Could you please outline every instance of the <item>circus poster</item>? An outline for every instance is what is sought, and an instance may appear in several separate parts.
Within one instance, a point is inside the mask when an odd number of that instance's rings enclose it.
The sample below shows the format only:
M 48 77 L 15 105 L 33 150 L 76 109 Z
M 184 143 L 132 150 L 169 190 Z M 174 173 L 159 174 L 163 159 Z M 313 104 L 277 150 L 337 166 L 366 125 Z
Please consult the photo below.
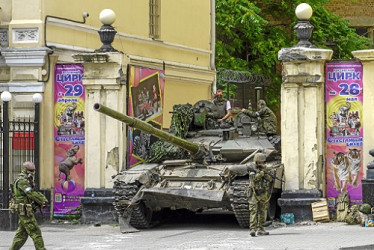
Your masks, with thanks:
M 326 168 L 327 190 L 327 197 L 329 201 L 329 207 L 332 208 L 336 205 L 338 195 L 342 193 L 347 193 L 351 204 L 358 204 L 362 203 L 362 192 L 361 181 L 363 177 L 363 165 L 362 161 L 363 139 L 363 84 L 362 80 L 363 72 L 361 62 L 332 62 L 326 64 L 326 85 L 325 89 L 326 111 L 326 131 L 327 143 Z
M 160 129 L 162 128 L 163 118 L 163 103 L 165 78 L 164 71 L 160 70 L 133 66 L 130 65 L 128 79 L 129 79 L 128 90 L 128 115 L 135 118 L 148 123 L 154 127 Z M 159 139 L 135 128 L 128 127 L 128 167 L 132 167 L 145 161 L 149 157 L 150 147 Z
M 80 205 L 80 199 L 84 194 L 84 182 L 85 168 L 84 164 L 85 144 L 85 124 L 84 120 L 85 104 L 85 89 L 82 83 L 83 70 L 83 66 L 79 64 L 70 64 L 66 65 L 56 65 L 55 71 L 54 88 L 54 217 L 64 216 L 78 213 Z

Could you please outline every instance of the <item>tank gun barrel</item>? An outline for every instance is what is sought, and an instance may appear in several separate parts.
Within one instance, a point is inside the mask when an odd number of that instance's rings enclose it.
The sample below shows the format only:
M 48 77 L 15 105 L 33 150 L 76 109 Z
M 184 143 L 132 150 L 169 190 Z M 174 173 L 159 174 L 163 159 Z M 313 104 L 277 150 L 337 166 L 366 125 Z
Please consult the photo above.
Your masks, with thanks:
M 144 132 L 152 135 L 157 137 L 162 140 L 166 141 L 189 152 L 193 155 L 200 153 L 200 146 L 197 144 L 188 141 L 156 128 L 149 124 L 136 118 L 128 116 L 112 109 L 105 106 L 99 103 L 94 103 L 94 110 L 109 116 L 115 119 L 127 124 L 131 127 L 138 129 Z

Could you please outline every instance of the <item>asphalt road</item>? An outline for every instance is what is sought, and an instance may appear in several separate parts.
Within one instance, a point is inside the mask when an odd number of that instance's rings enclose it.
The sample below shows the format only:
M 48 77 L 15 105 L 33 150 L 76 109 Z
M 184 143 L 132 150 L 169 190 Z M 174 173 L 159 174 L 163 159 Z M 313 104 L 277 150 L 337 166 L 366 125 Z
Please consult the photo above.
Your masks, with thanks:
M 93 249 L 192 249 L 196 250 L 215 249 L 346 249 L 374 249 L 374 228 L 367 228 L 356 225 L 350 226 L 343 223 L 332 222 L 324 223 L 305 222 L 286 226 L 280 223 L 274 223 L 266 229 L 271 233 L 267 236 L 250 237 L 248 229 L 239 228 L 233 216 L 229 215 L 200 215 L 196 216 L 186 216 L 182 218 L 170 218 L 159 225 L 152 228 L 135 233 L 121 234 L 118 225 L 103 225 L 99 226 L 87 225 L 54 224 L 48 223 L 41 226 L 43 235 L 47 249 L 82 249 L 86 250 Z M 11 243 L 15 232 L 0 231 L 0 249 L 8 249 Z M 22 249 L 34 249 L 30 237 Z

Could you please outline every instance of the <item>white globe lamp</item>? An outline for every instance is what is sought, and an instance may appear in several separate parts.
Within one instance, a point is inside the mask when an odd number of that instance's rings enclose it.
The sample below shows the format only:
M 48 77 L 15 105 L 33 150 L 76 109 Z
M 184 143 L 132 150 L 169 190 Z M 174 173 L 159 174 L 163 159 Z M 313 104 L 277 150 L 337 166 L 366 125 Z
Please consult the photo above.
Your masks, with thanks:
M 99 17 L 100 21 L 105 25 L 112 25 L 114 22 L 116 18 L 116 15 L 114 11 L 110 9 L 105 9 L 101 11 Z
M 4 102 L 9 102 L 12 98 L 12 96 L 10 92 L 6 91 L 5 91 L 1 93 L 1 100 Z
M 313 13 L 313 11 L 310 5 L 306 3 L 301 3 L 296 7 L 295 12 L 296 15 L 299 20 L 309 20 L 311 17 Z
M 42 95 L 39 93 L 35 93 L 32 98 L 32 101 L 35 103 L 41 103 L 43 99 Z

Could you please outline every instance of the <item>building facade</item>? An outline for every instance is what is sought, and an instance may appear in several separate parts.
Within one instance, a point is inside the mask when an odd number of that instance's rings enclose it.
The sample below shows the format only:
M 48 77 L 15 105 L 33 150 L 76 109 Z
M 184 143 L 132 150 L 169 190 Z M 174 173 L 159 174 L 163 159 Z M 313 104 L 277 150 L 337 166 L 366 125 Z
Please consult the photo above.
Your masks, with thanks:
M 352 0 L 348 1 L 336 0 L 330 0 L 326 5 L 327 9 L 344 18 L 349 21 L 352 28 L 355 28 L 358 34 L 374 39 L 374 33 L 373 35 L 374 25 L 374 2 L 369 0 L 362 0 L 356 1 Z
M 165 74 L 163 128 L 169 128 L 171 116 L 170 112 L 175 103 L 192 103 L 202 99 L 209 99 L 215 82 L 214 55 L 215 40 L 214 1 L 186 0 L 175 1 L 171 0 L 136 0 L 114 1 L 86 0 L 81 1 L 15 0 L 7 0 L 1 2 L 0 28 L 1 52 L 0 61 L 0 92 L 8 91 L 13 95 L 10 104 L 11 117 L 33 116 L 32 94 L 41 93 L 44 98 L 40 106 L 40 189 L 53 189 L 55 160 L 54 141 L 54 125 L 55 121 L 54 98 L 54 82 L 56 65 L 68 65 L 77 63 L 73 55 L 92 52 L 101 47 L 98 31 L 102 24 L 99 19 L 100 12 L 104 9 L 113 9 L 116 15 L 116 19 L 113 25 L 117 32 L 112 46 L 126 57 L 126 66 L 132 66 L 163 70 Z M 108 171 L 107 156 L 108 152 L 100 151 L 95 154 L 105 154 L 105 159 L 89 161 L 91 151 L 86 149 L 85 160 L 90 163 L 85 165 L 85 188 L 113 188 L 109 176 L 125 167 L 126 133 L 117 125 L 122 135 L 115 139 L 123 152 L 115 155 L 115 166 Z M 114 101 L 123 113 L 126 109 L 126 96 L 127 73 L 125 65 L 121 65 L 123 72 L 123 78 L 118 86 L 119 93 Z M 96 141 L 91 141 L 86 137 L 86 145 L 95 145 Z M 95 111 L 86 106 L 84 112 L 88 114 Z M 86 127 L 100 126 L 86 121 Z M 90 92 L 86 91 L 86 100 L 90 98 Z M 21 166 L 10 166 L 13 170 Z M 100 131 L 106 133 L 105 129 Z

